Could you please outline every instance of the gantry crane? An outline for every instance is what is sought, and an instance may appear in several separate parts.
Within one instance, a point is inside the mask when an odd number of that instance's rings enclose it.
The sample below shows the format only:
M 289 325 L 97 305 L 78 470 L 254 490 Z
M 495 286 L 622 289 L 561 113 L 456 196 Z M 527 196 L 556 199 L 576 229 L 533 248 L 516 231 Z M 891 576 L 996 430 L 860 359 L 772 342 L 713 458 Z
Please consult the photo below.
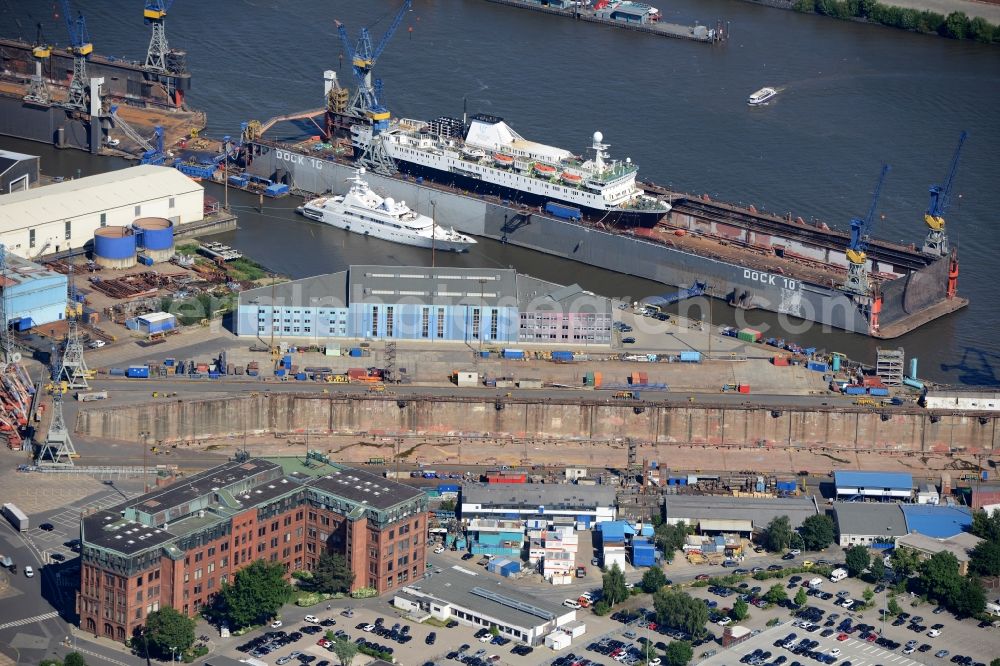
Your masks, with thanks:
M 24 98 L 25 101 L 45 105 L 49 104 L 51 97 L 45 78 L 46 63 L 48 63 L 51 55 L 52 47 L 45 40 L 41 23 L 38 23 L 32 54 L 35 59 L 35 73 L 31 78 L 28 91 Z
M 147 52 L 145 66 L 147 70 L 159 73 L 168 73 L 167 60 L 167 55 L 169 51 L 168 43 L 165 31 L 165 19 L 168 11 L 175 0 L 145 0 L 143 17 L 145 23 L 151 25 L 152 33 Z
M 367 26 L 362 28 L 356 47 L 352 45 L 345 26 L 337 20 L 338 33 L 342 41 L 345 52 L 350 58 L 358 88 L 347 109 L 348 114 L 371 123 L 376 133 L 388 127 L 390 114 L 380 101 L 381 82 L 372 80 L 371 72 L 389 40 L 398 28 L 406 12 L 411 8 L 412 0 L 405 0 L 402 6 L 395 16 L 391 24 L 377 45 L 373 48 Z
M 886 175 L 890 169 L 889 165 L 884 164 L 874 192 L 870 208 L 865 219 L 855 218 L 851 220 L 851 240 L 846 252 L 846 256 L 849 263 L 847 278 L 844 285 L 845 290 L 858 294 L 867 295 L 871 293 L 871 286 L 868 279 L 867 252 L 868 242 L 880 193 Z
M 85 19 L 81 11 L 75 20 L 72 17 L 72 11 L 69 0 L 62 0 L 63 13 L 70 39 L 70 45 L 69 50 L 74 57 L 74 69 L 69 89 L 69 93 L 66 105 L 71 108 L 85 110 L 87 105 L 87 79 L 86 62 L 94 47 L 90 41 Z
M 967 131 L 962 131 L 952 159 L 949 172 L 944 186 L 932 185 L 930 189 L 930 201 L 924 219 L 928 227 L 928 234 L 922 249 L 923 253 L 937 256 L 945 256 L 949 254 L 948 240 L 946 232 L 944 215 L 950 202 L 950 196 L 956 174 L 963 145 L 968 135 Z

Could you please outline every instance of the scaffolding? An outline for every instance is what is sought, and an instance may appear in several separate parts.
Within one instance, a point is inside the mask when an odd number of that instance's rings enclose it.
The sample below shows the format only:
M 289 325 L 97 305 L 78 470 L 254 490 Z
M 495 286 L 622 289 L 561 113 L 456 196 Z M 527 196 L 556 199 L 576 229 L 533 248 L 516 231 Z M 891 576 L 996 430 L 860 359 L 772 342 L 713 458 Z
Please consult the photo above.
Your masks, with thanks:
M 876 373 L 881 379 L 886 386 L 902 386 L 904 375 L 904 359 L 905 361 L 904 349 L 901 347 L 896 349 L 887 349 L 877 348 Z

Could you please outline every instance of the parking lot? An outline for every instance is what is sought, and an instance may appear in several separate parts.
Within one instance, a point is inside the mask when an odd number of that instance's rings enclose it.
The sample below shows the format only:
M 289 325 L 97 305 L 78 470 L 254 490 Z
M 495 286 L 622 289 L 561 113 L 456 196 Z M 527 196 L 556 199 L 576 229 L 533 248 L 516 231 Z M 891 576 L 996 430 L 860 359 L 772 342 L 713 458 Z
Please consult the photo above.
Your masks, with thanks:
M 963 656 L 965 665 L 986 664 L 999 653 L 1000 636 L 996 629 L 979 627 L 974 620 L 959 620 L 944 610 L 905 595 L 897 596 L 897 602 L 904 611 L 898 618 L 888 617 L 883 624 L 880 610 L 888 602 L 887 591 L 881 589 L 874 599 L 874 608 L 855 613 L 840 606 L 844 599 L 863 599 L 866 583 L 855 579 L 847 579 L 835 584 L 825 579 L 818 591 L 809 594 L 806 608 L 813 611 L 805 627 L 798 626 L 805 618 L 792 616 L 786 608 L 774 607 L 759 611 L 751 606 L 751 618 L 739 624 L 762 632 L 747 641 L 701 662 L 706 665 L 732 664 L 759 649 L 758 665 L 781 666 L 828 664 L 859 666 L 911 666 L 925 664 L 932 666 L 956 663 L 953 659 Z M 749 593 L 755 585 L 764 592 L 777 581 L 783 583 L 790 599 L 809 576 L 801 576 L 802 580 L 793 584 L 787 579 L 762 581 L 748 580 L 744 589 Z M 723 612 L 733 604 L 735 596 L 721 597 L 704 588 L 694 588 L 691 594 L 713 601 Z M 802 640 L 816 641 L 816 645 L 797 653 L 775 645 L 775 640 L 796 633 L 794 646 L 798 647 Z M 769 629 L 764 626 L 770 618 L 778 618 L 783 624 Z

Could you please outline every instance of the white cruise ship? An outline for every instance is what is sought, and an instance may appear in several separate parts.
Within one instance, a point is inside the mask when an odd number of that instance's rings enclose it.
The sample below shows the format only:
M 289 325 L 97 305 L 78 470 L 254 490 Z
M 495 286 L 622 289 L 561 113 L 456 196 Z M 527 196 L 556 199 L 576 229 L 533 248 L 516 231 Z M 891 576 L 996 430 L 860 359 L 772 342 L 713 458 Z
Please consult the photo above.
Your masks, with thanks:
M 446 251 L 463 252 L 476 243 L 474 239 L 451 229 L 437 226 L 431 218 L 414 212 L 403 202 L 381 197 L 372 191 L 363 177 L 365 170 L 361 167 L 349 181 L 352 185 L 346 195 L 323 197 L 310 200 L 297 210 L 306 217 L 348 231 L 402 244 Z
M 543 206 L 549 202 L 578 208 L 597 219 L 631 217 L 633 221 L 651 226 L 670 210 L 669 204 L 645 194 L 636 184 L 637 167 L 627 158 L 624 162 L 608 159 L 607 147 L 600 132 L 593 133 L 593 158 L 585 159 L 563 149 L 524 139 L 500 118 L 484 114 L 472 115 L 467 127 L 462 120 L 444 117 L 431 122 L 403 119 L 396 120 L 390 128 L 373 137 L 370 128 L 360 125 L 352 127 L 354 144 L 359 147 L 378 140 L 400 170 L 483 194 L 490 194 L 530 205 Z

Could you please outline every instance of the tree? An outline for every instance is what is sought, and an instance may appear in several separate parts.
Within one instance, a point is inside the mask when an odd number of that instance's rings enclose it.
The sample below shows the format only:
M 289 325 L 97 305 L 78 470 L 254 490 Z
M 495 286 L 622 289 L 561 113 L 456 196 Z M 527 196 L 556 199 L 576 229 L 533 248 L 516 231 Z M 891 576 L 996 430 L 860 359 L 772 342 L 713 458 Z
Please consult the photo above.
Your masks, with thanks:
M 883 580 L 885 576 L 885 566 L 881 556 L 876 556 L 871 559 L 869 568 L 873 581 L 877 583 Z
M 611 610 L 610 606 L 607 602 L 602 599 L 595 603 L 593 607 L 593 611 L 595 615 L 599 616 L 603 616 L 608 614 Z
M 358 646 L 354 642 L 345 640 L 339 637 L 333 641 L 332 652 L 337 658 L 341 666 L 350 666 L 355 656 L 358 652 Z
M 988 541 L 1000 541 L 1000 510 L 995 510 L 989 513 L 984 510 L 977 510 L 972 517 L 972 523 L 970 530 L 972 534 Z
M 676 524 L 671 524 L 663 523 L 656 527 L 655 532 L 655 542 L 663 551 L 669 562 L 674 551 L 682 549 L 684 544 L 685 537 L 690 533 L 687 524 L 683 521 Z
M 990 665 L 991 666 L 1000 666 L 1000 658 L 995 658 L 991 660 Z
M 928 595 L 943 602 L 952 596 L 960 578 L 958 561 L 954 554 L 946 551 L 942 551 L 934 554 L 919 564 L 920 578 L 921 584 Z
M 891 616 L 898 616 L 902 611 L 901 607 L 900 607 L 896 598 L 895 597 L 891 597 L 888 602 L 887 606 L 887 610 Z
M 284 578 L 284 566 L 280 563 L 258 560 L 236 573 L 232 584 L 224 583 L 217 597 L 217 613 L 227 620 L 230 627 L 237 628 L 263 623 L 276 615 L 282 605 L 290 599 L 292 592 L 291 586 Z
M 783 585 L 779 584 L 772 585 L 765 595 L 765 600 L 773 604 L 778 604 L 788 599 L 787 594 Z
M 874 597 L 875 594 L 871 587 L 867 586 L 863 591 L 863 597 L 866 602 L 870 603 Z
M 354 580 L 355 575 L 348 565 L 345 558 L 339 554 L 322 553 L 319 558 L 308 586 L 313 590 L 326 594 L 345 593 L 349 592 Z
M 1000 575 L 1000 541 L 982 541 L 970 552 L 970 567 L 976 573 L 986 576 L 995 576 Z
M 649 593 L 653 593 L 662 587 L 667 584 L 667 579 L 661 567 L 654 565 L 647 570 L 643 576 L 640 584 L 643 591 Z
M 965 13 L 958 11 L 954 11 L 948 15 L 945 21 L 945 35 L 955 39 L 964 39 L 967 35 L 969 31 L 969 19 Z
M 804 587 L 800 587 L 795 596 L 794 601 L 795 605 L 800 607 L 806 604 L 808 599 L 806 591 Z
M 835 528 L 833 520 L 827 515 L 821 514 L 806 517 L 799 529 L 799 533 L 803 539 L 806 549 L 814 551 L 822 550 L 834 542 L 835 534 Z
M 870 563 L 870 555 L 868 549 L 864 546 L 860 545 L 856 545 L 846 549 L 846 567 L 849 575 L 856 578 L 860 573 L 866 569 Z
M 142 644 L 151 656 L 163 658 L 173 658 L 174 652 L 183 652 L 191 647 L 195 640 L 195 620 L 182 614 L 172 607 L 166 606 L 152 612 L 147 616 L 145 626 L 145 639 Z
M 86 662 L 82 654 L 78 652 L 72 652 L 66 656 L 63 662 L 63 666 L 87 666 Z
M 802 550 L 806 549 L 805 543 L 801 535 L 797 532 L 793 531 L 789 543 L 789 547 L 792 549 L 797 549 Z
M 623 571 L 619 567 L 616 561 L 609 570 L 604 573 L 603 578 L 603 593 L 602 597 L 611 607 L 630 597 Z
M 788 548 L 793 534 L 788 516 L 778 516 L 771 520 L 765 529 L 764 536 L 764 544 L 767 549 L 773 552 L 777 552 Z
M 961 578 L 955 588 L 951 597 L 948 601 L 948 605 L 958 617 L 970 617 L 985 612 L 986 598 L 983 589 L 977 580 L 968 578 Z
M 912 549 L 904 547 L 896 547 L 893 552 L 890 559 L 894 571 L 904 577 L 916 572 L 919 561 L 919 555 Z
M 730 616 L 736 621 L 742 621 L 749 615 L 749 606 L 747 602 L 738 598 L 734 603 L 730 613 Z
M 693 598 L 685 592 L 667 587 L 663 587 L 654 594 L 653 603 L 658 623 L 671 628 L 684 630 L 694 638 L 698 638 L 705 634 L 705 625 L 708 620 L 708 608 L 704 602 Z
M 975 17 L 970 21 L 969 28 L 969 33 L 971 38 L 983 43 L 989 43 L 994 40 L 995 28 L 990 23 L 981 17 Z
M 666 648 L 664 655 L 667 666 L 685 666 L 690 662 L 693 657 L 693 650 L 691 644 L 685 641 L 672 641 Z

